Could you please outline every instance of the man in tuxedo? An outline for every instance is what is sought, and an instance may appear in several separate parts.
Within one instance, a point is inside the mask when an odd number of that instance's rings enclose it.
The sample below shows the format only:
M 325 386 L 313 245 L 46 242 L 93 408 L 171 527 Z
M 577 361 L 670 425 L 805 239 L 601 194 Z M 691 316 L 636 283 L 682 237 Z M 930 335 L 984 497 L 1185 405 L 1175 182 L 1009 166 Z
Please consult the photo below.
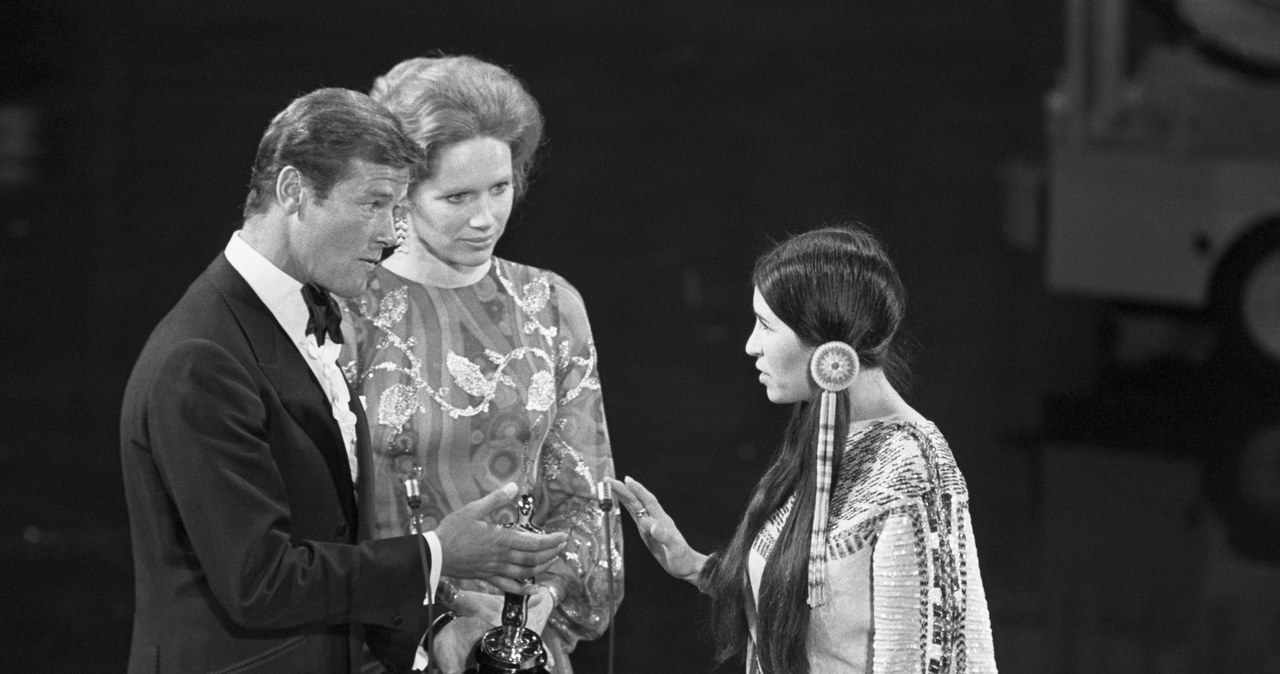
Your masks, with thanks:
M 360 640 L 397 647 L 377 654 L 394 671 L 406 671 L 425 626 L 422 610 L 441 574 L 490 580 L 507 591 L 522 591 L 517 581 L 541 572 L 555 560 L 565 535 L 537 535 L 487 524 L 483 518 L 515 496 L 511 484 L 445 518 L 434 532 L 374 541 L 360 538 L 358 513 L 370 456 L 364 412 L 335 362 L 341 341 L 340 316 L 329 293 L 352 297 L 363 292 L 370 272 L 395 245 L 392 214 L 424 157 L 389 112 L 361 93 L 326 88 L 299 98 L 273 120 L 259 145 L 242 228 L 156 328 L 138 359 L 124 395 L 121 425 L 122 459 L 135 562 L 136 604 L 129 672 L 348 672 L 359 662 Z

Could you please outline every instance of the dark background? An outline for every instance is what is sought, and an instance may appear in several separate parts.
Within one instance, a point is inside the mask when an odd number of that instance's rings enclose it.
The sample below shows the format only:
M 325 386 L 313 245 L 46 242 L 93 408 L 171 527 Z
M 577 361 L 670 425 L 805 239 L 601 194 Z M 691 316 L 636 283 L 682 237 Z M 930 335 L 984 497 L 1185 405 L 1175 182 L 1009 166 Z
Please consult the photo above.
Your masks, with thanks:
M 263 3 L 21 0 L 6 4 L 0 35 L 5 55 L 0 103 L 29 105 L 39 113 L 30 183 L 3 195 L 0 266 L 4 322 L 0 384 L 0 611 L 4 626 L 0 671 L 121 671 L 127 654 L 132 606 L 132 574 L 117 445 L 117 417 L 123 384 L 147 333 L 236 230 L 254 149 L 269 119 L 295 96 L 325 85 L 367 90 L 374 78 L 402 58 L 435 52 L 474 54 L 508 67 L 526 82 L 547 116 L 547 137 L 528 197 L 516 210 L 498 255 L 558 271 L 582 290 L 592 317 L 617 468 L 658 492 L 695 547 L 706 550 L 726 540 L 779 435 L 788 410 L 769 405 L 742 350 L 751 325 L 749 269 L 771 240 L 827 222 L 858 217 L 884 235 L 909 291 L 908 330 L 915 343 L 910 401 L 946 433 L 972 492 L 973 518 L 1003 672 L 1069 671 L 1079 632 L 1099 625 L 1046 569 L 1045 556 L 1072 547 L 1056 520 L 1089 534 L 1095 523 L 1047 509 L 1080 499 L 1074 490 L 1057 499 L 1043 430 L 1046 395 L 1089 388 L 1099 375 L 1099 330 L 1107 309 L 1089 300 L 1048 295 L 1038 255 L 1011 247 L 1002 234 L 1007 162 L 1043 155 L 1042 101 L 1062 61 L 1062 3 L 1024 0 L 859 2 L 755 0 L 517 1 L 356 3 L 281 1 Z M 627 524 L 627 597 L 616 620 L 617 672 L 706 672 L 713 668 L 702 621 L 706 607 L 692 587 L 663 575 Z M 604 672 L 605 642 L 582 644 L 574 661 L 581 672 Z M 1139 626 L 1132 646 L 1142 653 L 1178 638 Z M 1156 486 L 1122 483 L 1116 493 L 1139 505 Z M 1081 451 L 1097 457 L 1152 455 L 1114 447 Z M 1181 475 L 1196 468 L 1185 456 L 1159 456 Z M 1156 561 L 1138 544 L 1111 560 Z

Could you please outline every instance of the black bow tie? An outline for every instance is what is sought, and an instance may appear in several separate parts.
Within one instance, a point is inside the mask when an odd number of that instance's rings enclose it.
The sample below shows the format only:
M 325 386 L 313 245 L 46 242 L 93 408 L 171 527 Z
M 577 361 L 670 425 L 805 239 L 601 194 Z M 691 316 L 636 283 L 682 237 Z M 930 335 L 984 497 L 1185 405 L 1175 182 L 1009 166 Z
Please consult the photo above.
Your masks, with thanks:
M 336 303 L 326 291 L 314 283 L 304 284 L 301 290 L 303 298 L 308 308 L 309 318 L 306 329 L 306 335 L 315 334 L 318 345 L 323 346 L 327 337 L 335 343 L 342 344 L 343 340 L 340 328 L 341 318 L 341 313 Z

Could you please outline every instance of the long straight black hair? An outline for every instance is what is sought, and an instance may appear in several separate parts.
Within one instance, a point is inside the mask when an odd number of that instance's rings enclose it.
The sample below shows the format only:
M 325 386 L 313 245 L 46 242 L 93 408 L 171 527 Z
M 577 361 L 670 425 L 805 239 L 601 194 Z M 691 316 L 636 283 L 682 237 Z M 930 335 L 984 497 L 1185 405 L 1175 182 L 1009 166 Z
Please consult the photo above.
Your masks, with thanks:
M 746 511 L 731 541 L 711 558 L 703 573 L 703 584 L 712 596 L 711 626 L 720 662 L 744 653 L 749 637 L 746 614 L 750 590 L 746 563 L 755 538 L 767 520 L 794 494 L 794 504 L 764 567 L 757 607 L 757 654 L 764 671 L 771 674 L 805 674 L 809 671 L 807 645 L 810 611 L 807 604 L 809 545 L 816 480 L 815 456 L 819 422 L 816 384 L 814 398 L 795 404 L 779 450 L 753 492 Z M 842 341 L 855 348 L 863 368 L 882 367 L 891 381 L 900 384 L 906 367 L 895 341 L 905 310 L 905 293 L 897 273 L 880 240 L 861 223 L 816 229 L 784 240 L 758 260 L 751 280 L 775 315 L 797 334 L 802 344 L 813 348 L 829 341 Z M 835 435 L 841 446 L 849 427 L 849 392 L 838 393 Z M 833 475 L 838 475 L 844 457 L 842 445 L 834 457 Z

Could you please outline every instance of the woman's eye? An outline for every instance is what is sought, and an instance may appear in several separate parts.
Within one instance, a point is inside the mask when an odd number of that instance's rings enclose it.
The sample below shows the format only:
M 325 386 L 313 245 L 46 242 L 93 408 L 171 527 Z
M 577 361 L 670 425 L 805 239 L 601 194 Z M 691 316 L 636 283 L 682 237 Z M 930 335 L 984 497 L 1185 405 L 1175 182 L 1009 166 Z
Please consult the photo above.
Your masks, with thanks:
M 510 187 L 510 183 L 504 182 L 493 186 L 490 190 L 491 194 L 496 196 L 505 193 Z
M 457 205 L 465 203 L 469 197 L 469 193 L 459 193 L 457 194 L 452 194 L 445 197 L 446 201 L 451 204 Z

